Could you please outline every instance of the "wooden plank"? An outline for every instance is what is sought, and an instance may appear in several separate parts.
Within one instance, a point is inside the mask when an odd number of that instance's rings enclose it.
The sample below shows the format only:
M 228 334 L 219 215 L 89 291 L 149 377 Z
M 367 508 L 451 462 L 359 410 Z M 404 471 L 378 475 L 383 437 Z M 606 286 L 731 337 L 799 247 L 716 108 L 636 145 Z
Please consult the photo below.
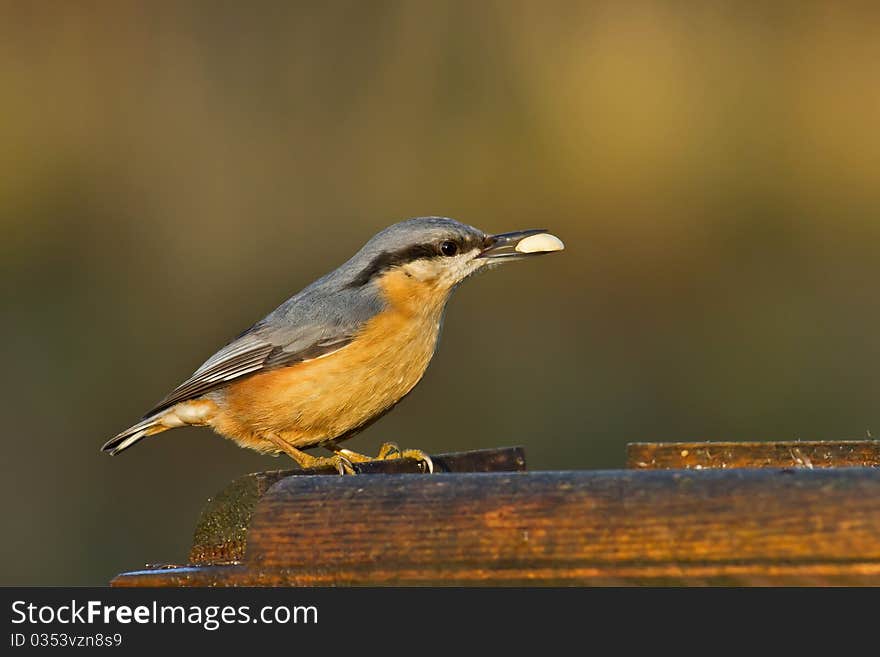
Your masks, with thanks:
M 396 569 L 373 569 L 369 571 L 343 570 L 310 576 L 306 580 L 299 571 L 287 569 L 254 569 L 244 565 L 196 567 L 180 566 L 163 569 L 136 571 L 120 575 L 110 583 L 115 587 L 327 586 L 664 586 L 880 586 L 880 565 L 876 562 L 859 563 L 778 564 L 670 564 L 639 566 L 618 566 L 606 564 L 576 568 L 524 569 L 513 568 L 486 570 L 458 568 L 453 570 L 446 568 L 410 570 Z
M 197 523 L 189 558 L 189 563 L 199 565 L 233 563 L 243 559 L 247 531 L 254 508 L 269 488 L 286 477 L 308 475 L 331 475 L 339 478 L 338 472 L 332 468 L 305 470 L 282 470 L 249 474 L 235 480 L 219 493 L 208 500 Z M 435 473 L 466 472 L 509 472 L 525 470 L 526 464 L 523 447 L 506 447 L 436 455 L 432 456 Z M 422 472 L 422 463 L 413 459 L 394 459 L 377 462 L 354 464 L 358 474 L 401 474 Z
M 249 527 L 245 557 L 239 565 L 143 571 L 119 575 L 113 585 L 481 585 L 512 584 L 556 585 L 625 584 L 880 584 L 880 468 L 825 469 L 593 471 L 366 477 L 289 477 L 272 486 L 257 504 Z
M 779 467 L 786 468 L 869 467 L 880 467 L 880 441 L 872 440 L 852 441 L 793 441 L 771 442 L 713 442 L 631 443 L 627 445 L 627 467 L 634 469 L 690 469 Z

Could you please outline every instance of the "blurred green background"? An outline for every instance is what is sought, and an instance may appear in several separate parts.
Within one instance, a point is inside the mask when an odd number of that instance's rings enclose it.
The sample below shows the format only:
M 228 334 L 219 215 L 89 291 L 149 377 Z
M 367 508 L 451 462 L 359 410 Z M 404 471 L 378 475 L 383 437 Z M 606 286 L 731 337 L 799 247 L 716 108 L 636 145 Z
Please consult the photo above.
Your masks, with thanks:
M 403 404 L 348 446 L 372 453 L 384 439 L 434 452 L 524 443 L 532 469 L 621 467 L 628 440 L 859 438 L 879 426 L 877 254 L 880 237 L 880 15 L 866 4 L 534 2 L 126 3 L 4 3 L 0 12 L 0 192 L 4 454 L 0 462 L 0 493 L 4 502 L 1 584 L 98 584 L 145 563 L 184 561 L 196 517 L 205 499 L 237 475 L 290 463 L 249 453 L 203 429 L 174 430 L 114 459 L 98 451 L 103 441 L 134 421 L 219 347 L 300 288 L 345 260 L 378 229 L 409 216 L 441 213 L 494 232 L 547 226 L 566 240 L 566 254 L 506 267 L 463 285 L 450 306 L 439 351 L 423 382 Z

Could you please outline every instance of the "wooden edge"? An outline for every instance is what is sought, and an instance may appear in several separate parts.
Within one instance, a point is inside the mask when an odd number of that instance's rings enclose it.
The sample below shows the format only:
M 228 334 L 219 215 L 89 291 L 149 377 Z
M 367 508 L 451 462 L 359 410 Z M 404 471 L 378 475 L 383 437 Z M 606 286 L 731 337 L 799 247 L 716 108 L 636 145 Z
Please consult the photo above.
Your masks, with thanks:
M 770 442 L 703 442 L 631 443 L 627 445 L 627 468 L 644 470 L 659 469 L 716 469 L 739 468 L 789 468 L 880 467 L 880 440 L 856 440 L 852 441 L 792 441 Z
M 874 468 L 768 469 L 583 471 L 370 477 L 288 477 L 266 492 L 251 520 L 246 557 L 238 565 L 153 569 L 119 575 L 113 585 L 148 586 L 503 585 L 702 584 L 772 585 L 783 584 L 880 584 L 880 470 Z
M 660 564 L 641 566 L 580 565 L 562 568 L 520 569 L 390 570 L 368 571 L 346 570 L 318 573 L 308 573 L 287 569 L 253 569 L 243 565 L 193 567 L 183 566 L 123 573 L 110 581 L 112 587 L 205 587 L 230 586 L 608 586 L 880 586 L 880 561 L 853 563 L 762 564 L 758 563 L 714 564 Z
M 249 527 L 244 565 L 257 569 L 296 569 L 306 574 L 362 569 L 437 569 L 558 568 L 581 564 L 642 565 L 677 563 L 779 563 L 880 561 L 880 468 L 767 469 L 691 471 L 571 471 L 420 476 L 287 478 L 271 488 L 257 506 Z
M 283 470 L 252 473 L 234 480 L 216 495 L 208 500 L 196 525 L 189 560 L 190 564 L 199 565 L 235 563 L 243 558 L 247 532 L 254 509 L 264 494 L 276 483 L 289 476 L 340 475 L 333 467 L 307 470 Z M 514 446 L 435 455 L 431 456 L 435 472 L 513 472 L 526 470 L 525 452 L 521 446 Z M 360 475 L 423 473 L 424 464 L 414 459 L 394 459 L 355 464 L 355 468 Z

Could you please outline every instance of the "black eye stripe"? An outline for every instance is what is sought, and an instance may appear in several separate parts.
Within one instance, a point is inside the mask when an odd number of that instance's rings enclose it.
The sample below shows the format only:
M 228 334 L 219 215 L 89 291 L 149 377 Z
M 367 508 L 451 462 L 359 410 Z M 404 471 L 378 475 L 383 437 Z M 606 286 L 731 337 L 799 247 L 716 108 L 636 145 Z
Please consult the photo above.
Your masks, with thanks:
M 451 242 L 457 246 L 457 254 L 475 248 L 484 248 L 484 238 L 475 236 L 466 238 L 450 238 L 426 244 L 413 245 L 396 251 L 382 253 L 376 256 L 358 276 L 350 283 L 348 287 L 360 287 L 367 284 L 376 276 L 390 269 L 416 260 L 443 257 L 442 243 Z

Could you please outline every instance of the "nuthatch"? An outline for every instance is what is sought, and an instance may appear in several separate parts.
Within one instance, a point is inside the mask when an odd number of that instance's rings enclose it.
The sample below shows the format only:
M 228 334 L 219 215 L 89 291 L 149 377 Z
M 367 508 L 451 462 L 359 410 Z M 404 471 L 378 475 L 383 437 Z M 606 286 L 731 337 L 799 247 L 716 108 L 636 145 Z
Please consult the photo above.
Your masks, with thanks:
M 347 262 L 296 294 L 212 356 L 136 424 L 109 440 L 102 449 L 116 455 L 148 436 L 181 426 L 208 426 L 242 446 L 264 453 L 286 453 L 304 468 L 333 465 L 341 472 L 352 471 L 351 463 L 372 459 L 338 446 L 393 408 L 421 379 L 435 351 L 447 300 L 465 278 L 490 265 L 564 249 L 562 241 L 542 229 L 491 235 L 448 218 L 424 217 L 396 223 L 377 234 Z M 402 450 L 387 442 L 376 458 L 415 457 L 432 469 L 430 457 L 420 450 Z M 334 452 L 332 457 L 315 457 L 301 451 L 320 446 Z

